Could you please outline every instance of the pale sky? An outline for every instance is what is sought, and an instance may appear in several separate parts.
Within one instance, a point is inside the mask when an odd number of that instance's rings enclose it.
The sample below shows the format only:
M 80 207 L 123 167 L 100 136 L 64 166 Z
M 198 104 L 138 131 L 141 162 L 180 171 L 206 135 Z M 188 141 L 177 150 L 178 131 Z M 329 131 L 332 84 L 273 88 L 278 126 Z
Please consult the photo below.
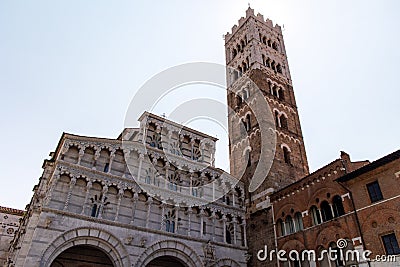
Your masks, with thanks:
M 169 67 L 184 63 L 201 61 L 225 64 L 223 35 L 244 15 L 249 1 L 220 0 L 216 1 L 81 1 L 77 0 L 59 1 L 0 1 L 0 50 L 1 126 L 0 139 L 2 151 L 0 155 L 1 169 L 0 205 L 23 209 L 32 196 L 32 190 L 42 173 L 42 163 L 55 148 L 63 132 L 92 136 L 116 138 L 123 128 L 126 110 L 137 89 L 155 74 Z M 252 8 L 285 28 L 283 33 L 311 171 L 317 169 L 339 157 L 339 150 L 347 151 L 354 160 L 374 160 L 400 148 L 397 136 L 400 129 L 398 122 L 400 91 L 398 84 L 400 55 L 399 49 L 400 1 L 389 1 L 284 1 L 250 1 Z M 211 135 L 221 135 L 221 129 L 207 127 L 206 132 Z M 220 151 L 218 160 L 222 165 L 227 155 Z

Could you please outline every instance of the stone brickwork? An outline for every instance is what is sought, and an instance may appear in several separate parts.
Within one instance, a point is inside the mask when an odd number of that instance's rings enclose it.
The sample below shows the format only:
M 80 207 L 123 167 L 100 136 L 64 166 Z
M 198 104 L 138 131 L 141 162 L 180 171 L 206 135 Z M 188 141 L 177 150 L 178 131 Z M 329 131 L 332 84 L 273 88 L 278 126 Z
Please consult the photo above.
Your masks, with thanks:
M 169 261 L 183 262 L 187 266 L 246 266 L 247 238 L 244 230 L 246 226 L 244 207 L 244 188 L 241 182 L 213 166 L 214 148 L 216 139 L 147 112 L 140 117 L 140 129 L 126 129 L 118 139 L 108 139 L 64 134 L 50 160 L 45 160 L 43 175 L 35 188 L 33 197 L 10 249 L 7 266 L 60 266 L 72 260 L 90 262 L 94 267 L 99 264 L 91 255 L 96 254 L 93 248 L 105 252 L 104 259 L 108 258 L 113 266 L 152 266 L 158 262 Z M 129 139 L 125 144 L 122 135 L 127 135 Z M 160 139 L 159 134 L 166 135 Z
M 5 262 L 7 258 L 10 245 L 17 230 L 20 224 L 20 220 L 24 213 L 24 211 L 0 206 L 0 227 L 1 225 L 0 232 L 0 265 L 2 266 Z
M 271 193 L 292 183 L 308 174 L 308 166 L 300 124 L 281 28 L 277 25 L 273 26 L 272 21 L 268 19 L 264 20 L 263 15 L 254 15 L 254 10 L 250 8 L 246 12 L 246 17 L 241 18 L 238 25 L 232 28 L 232 32 L 225 35 L 226 62 L 228 67 L 227 79 L 229 112 L 228 116 L 230 140 L 230 152 L 231 174 L 242 179 L 246 187 L 247 229 L 249 241 L 250 266 L 265 266 L 256 260 L 255 256 L 258 250 L 266 244 L 273 246 L 274 242 L 272 216 L 269 197 Z M 261 156 L 264 147 L 260 146 L 273 140 L 277 142 L 267 149 L 273 155 L 271 159 L 272 165 L 269 171 L 265 170 L 262 175 L 266 176 L 263 183 L 253 192 L 248 192 L 251 181 L 256 172 L 257 165 L 266 159 Z M 272 114 L 268 119 L 274 126 L 267 129 L 260 129 L 260 121 L 266 118 L 268 114 Z M 262 100 L 268 104 L 265 110 L 259 110 L 259 104 Z M 263 133 L 273 131 L 274 138 L 262 137 Z M 238 127 L 241 123 L 245 126 Z M 250 82 L 244 82 L 248 78 Z

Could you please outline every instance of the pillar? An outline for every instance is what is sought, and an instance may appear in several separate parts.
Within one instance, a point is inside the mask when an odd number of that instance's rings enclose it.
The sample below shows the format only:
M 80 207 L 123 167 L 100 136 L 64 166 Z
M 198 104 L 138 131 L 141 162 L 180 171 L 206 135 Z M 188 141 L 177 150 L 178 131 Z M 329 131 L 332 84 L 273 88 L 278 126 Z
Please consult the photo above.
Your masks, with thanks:
M 85 214 L 87 205 L 89 204 L 87 202 L 89 197 L 91 186 L 92 188 L 92 182 L 90 180 L 87 182 L 86 189 L 85 199 L 84 201 L 81 213 L 82 215 Z
M 76 179 L 77 178 L 73 177 L 70 182 L 69 190 L 68 191 L 67 196 L 64 207 L 64 210 L 67 210 L 68 208 L 69 203 L 71 196 L 73 188 L 76 183 Z

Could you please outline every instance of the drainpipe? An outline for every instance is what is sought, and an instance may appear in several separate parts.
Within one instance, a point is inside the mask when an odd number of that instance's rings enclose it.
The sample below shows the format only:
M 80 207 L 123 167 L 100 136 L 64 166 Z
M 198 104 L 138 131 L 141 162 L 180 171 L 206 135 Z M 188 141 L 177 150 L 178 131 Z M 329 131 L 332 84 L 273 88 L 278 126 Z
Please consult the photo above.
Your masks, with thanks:
M 353 206 L 356 219 L 357 225 L 360 235 L 362 242 L 363 249 L 366 250 L 366 248 L 363 235 L 361 229 L 359 218 L 357 212 L 356 206 L 355 205 L 353 196 L 351 190 L 341 183 L 339 182 L 337 183 L 341 186 L 349 193 L 351 201 Z M 343 167 L 346 175 L 348 173 L 347 170 L 346 166 L 343 160 L 341 160 Z M 372 266 L 370 264 L 370 261 L 367 261 L 368 266 Z

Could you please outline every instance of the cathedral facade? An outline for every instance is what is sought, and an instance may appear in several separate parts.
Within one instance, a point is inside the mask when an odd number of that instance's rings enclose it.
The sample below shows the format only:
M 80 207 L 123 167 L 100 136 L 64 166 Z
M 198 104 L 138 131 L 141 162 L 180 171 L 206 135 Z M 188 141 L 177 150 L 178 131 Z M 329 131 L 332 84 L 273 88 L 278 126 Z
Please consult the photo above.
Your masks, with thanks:
M 372 256 L 400 254 L 397 240 L 400 235 L 399 197 L 393 184 L 398 184 L 400 173 L 400 155 L 398 151 L 371 163 L 367 161 L 352 162 L 348 153 L 342 152 L 340 158 L 330 163 L 313 173 L 309 171 L 301 127 L 281 28 L 249 8 L 246 13 L 225 37 L 229 139 L 230 174 L 214 166 L 216 138 L 145 111 L 139 119 L 140 127 L 124 129 L 119 137 L 112 139 L 63 134 L 55 150 L 43 164 L 43 173 L 34 189 L 34 196 L 24 212 L 3 208 L 4 217 L 14 216 L 1 245 L 4 266 L 88 266 L 141 267 L 174 266 L 178 267 L 213 266 L 235 267 L 244 266 L 336 267 L 343 266 L 398 266 L 398 258 L 391 264 L 361 260 L 333 259 L 310 260 L 292 259 L 281 262 L 275 257 L 268 260 L 259 256 L 266 253 L 263 248 L 289 251 L 321 250 L 338 247 L 338 239 L 349 245 L 341 251 L 372 251 Z

